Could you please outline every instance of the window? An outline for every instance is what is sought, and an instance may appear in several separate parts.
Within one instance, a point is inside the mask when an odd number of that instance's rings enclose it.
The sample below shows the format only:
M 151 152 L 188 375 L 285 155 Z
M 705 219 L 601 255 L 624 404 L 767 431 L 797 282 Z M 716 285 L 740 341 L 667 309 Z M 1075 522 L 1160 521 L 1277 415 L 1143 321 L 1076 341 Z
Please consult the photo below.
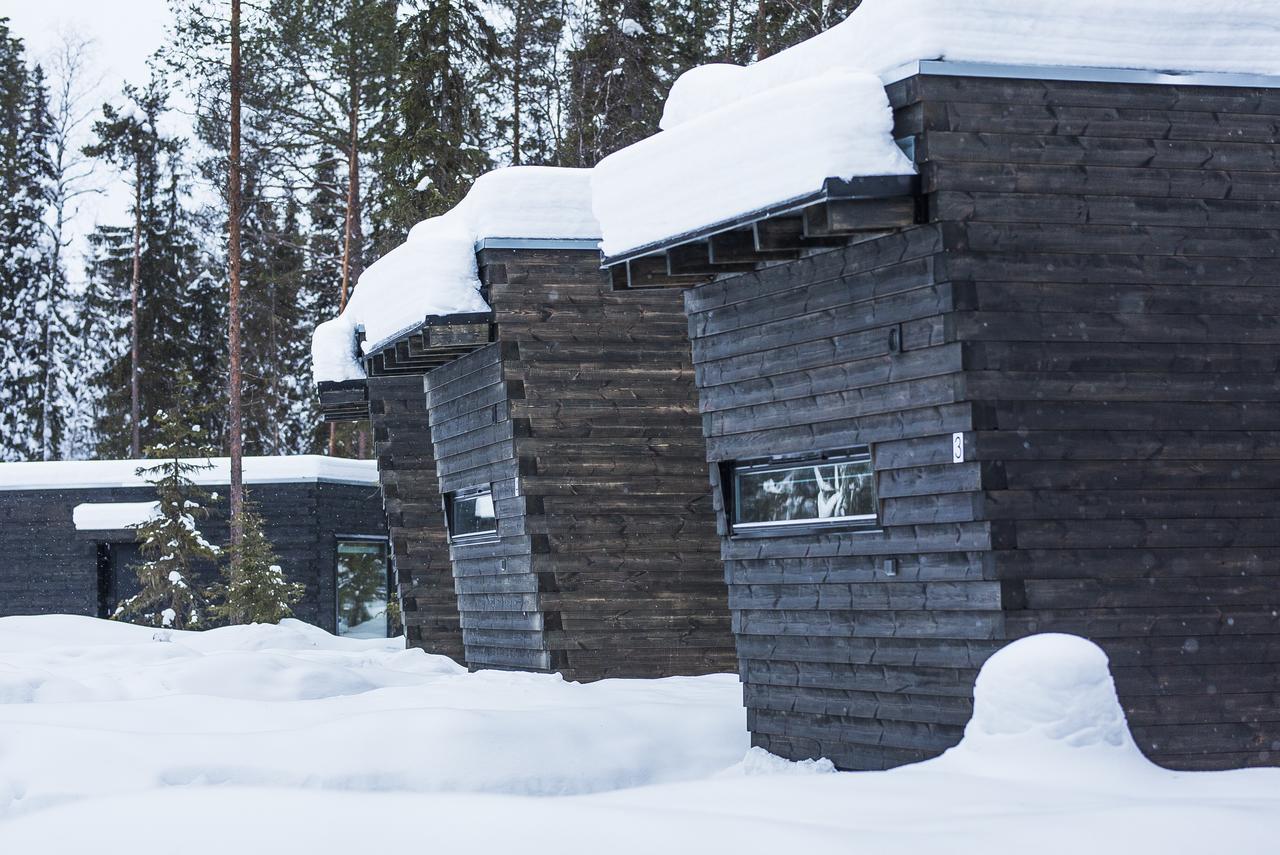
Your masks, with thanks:
M 336 579 L 337 635 L 360 638 L 384 638 L 389 635 L 388 594 L 390 584 L 387 542 L 380 539 L 340 539 L 337 544 Z
M 734 463 L 726 483 L 729 514 L 734 534 L 774 532 L 802 527 L 859 525 L 874 527 L 877 519 L 873 472 L 869 452 L 862 450 L 826 454 L 800 460 Z
M 469 540 L 492 539 L 497 537 L 497 523 L 493 497 L 491 487 L 486 486 L 451 493 L 446 496 L 446 506 L 450 539 L 455 542 Z

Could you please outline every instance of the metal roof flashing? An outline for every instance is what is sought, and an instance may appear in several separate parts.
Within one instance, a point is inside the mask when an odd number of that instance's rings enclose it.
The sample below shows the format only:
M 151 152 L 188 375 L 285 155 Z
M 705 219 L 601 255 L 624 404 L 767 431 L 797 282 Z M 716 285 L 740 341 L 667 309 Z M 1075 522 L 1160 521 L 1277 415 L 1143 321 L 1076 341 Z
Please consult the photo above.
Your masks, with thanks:
M 893 69 L 880 76 L 886 86 L 916 75 L 951 76 L 1085 82 L 1204 86 L 1247 88 L 1280 88 L 1280 76 L 1229 72 L 1202 72 L 1101 67 L 1012 64 L 942 60 L 916 60 Z
M 478 239 L 475 243 L 475 251 L 479 252 L 487 249 L 541 249 L 564 250 L 598 250 L 600 246 L 600 238 L 533 238 L 489 237 Z

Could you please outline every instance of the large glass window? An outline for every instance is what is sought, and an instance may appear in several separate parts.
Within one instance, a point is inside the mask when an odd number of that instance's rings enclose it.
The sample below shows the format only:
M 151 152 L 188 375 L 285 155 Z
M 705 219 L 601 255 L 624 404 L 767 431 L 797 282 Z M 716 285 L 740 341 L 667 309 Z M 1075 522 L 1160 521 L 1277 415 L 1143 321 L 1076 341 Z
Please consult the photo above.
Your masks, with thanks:
M 446 501 L 450 537 L 453 541 L 472 539 L 494 538 L 497 534 L 497 523 L 493 497 L 491 488 L 487 486 L 447 494 Z
M 876 521 L 876 502 L 870 453 L 863 451 L 826 455 L 797 461 L 738 463 L 732 466 L 730 505 L 734 533 L 775 528 L 837 524 L 859 524 L 874 525 Z
M 388 611 L 389 569 L 387 543 L 380 540 L 339 540 L 337 544 L 336 587 L 337 611 L 337 635 L 360 638 L 386 638 L 390 631 Z

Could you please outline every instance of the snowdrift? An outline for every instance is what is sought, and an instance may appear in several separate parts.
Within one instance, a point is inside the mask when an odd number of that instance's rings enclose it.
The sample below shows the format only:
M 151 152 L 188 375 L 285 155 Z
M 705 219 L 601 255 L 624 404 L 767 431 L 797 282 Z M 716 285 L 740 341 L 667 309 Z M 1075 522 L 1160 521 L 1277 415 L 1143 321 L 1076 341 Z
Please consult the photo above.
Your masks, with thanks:
M 545 675 L 465 671 L 448 660 L 398 648 L 398 641 L 345 641 L 298 622 L 189 633 L 150 630 L 82 617 L 0 618 L 0 852 L 127 853 L 158 845 L 193 855 L 296 852 L 318 855 L 418 846 L 474 852 L 611 854 L 817 851 L 968 855 L 1186 853 L 1222 851 L 1251 855 L 1273 852 L 1280 829 L 1280 769 L 1175 774 L 1153 767 L 1132 746 L 1102 650 L 1078 637 L 1039 636 L 1014 643 L 986 662 L 975 689 L 975 714 L 960 745 L 936 760 L 887 772 L 836 773 L 827 761 L 787 762 L 747 746 L 738 685 L 732 676 L 573 684 Z

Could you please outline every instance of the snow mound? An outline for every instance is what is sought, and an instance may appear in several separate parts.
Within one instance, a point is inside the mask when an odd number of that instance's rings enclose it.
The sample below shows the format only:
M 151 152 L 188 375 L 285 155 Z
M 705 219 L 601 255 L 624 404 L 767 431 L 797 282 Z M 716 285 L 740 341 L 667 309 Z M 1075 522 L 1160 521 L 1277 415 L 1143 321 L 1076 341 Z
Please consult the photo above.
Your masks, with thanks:
M 599 239 L 599 227 L 591 213 L 589 170 L 546 167 L 508 167 L 480 176 L 463 201 L 445 214 L 420 222 L 411 230 L 405 242 L 371 265 L 362 275 L 341 316 L 318 326 L 313 336 L 313 374 L 316 381 L 338 381 L 362 378 L 364 374 L 355 346 L 357 330 L 364 330 L 366 347 L 372 347 L 409 330 L 431 316 L 489 311 L 489 307 L 481 295 L 475 256 L 475 242 L 485 238 Z
M 974 712 L 960 744 L 943 756 L 947 761 L 972 764 L 992 772 L 1042 771 L 1047 768 L 1150 766 L 1132 739 L 1109 672 L 1107 655 L 1095 644 L 1081 637 L 1061 634 L 1041 634 L 1015 641 L 990 657 L 983 666 L 975 683 Z
M 696 68 L 679 77 L 667 98 L 661 127 L 668 130 L 729 104 L 836 68 L 881 75 L 915 60 L 946 60 L 1046 66 L 1079 66 L 1190 72 L 1229 72 L 1280 75 L 1280 5 L 1271 0 L 1222 0 L 1209 4 L 1195 0 L 1078 0 L 1069 4 L 1049 0 L 865 0 L 844 22 L 798 45 L 746 68 L 722 64 Z
M 915 167 L 893 140 L 893 115 L 880 79 L 870 74 L 837 71 L 774 89 L 698 117 L 616 152 L 597 165 L 592 180 L 594 210 L 604 232 L 603 252 L 612 256 L 820 190 L 826 178 L 913 174 Z
M 740 760 L 748 743 L 740 689 L 735 675 L 571 683 L 554 674 L 471 672 L 447 658 L 405 649 L 403 639 L 343 639 L 296 620 L 195 632 L 152 629 L 82 616 L 0 617 L 0 820 L 71 801 L 189 786 L 231 785 L 315 790 L 431 792 L 450 791 L 542 795 L 586 793 L 711 775 Z
M 831 760 L 824 758 L 791 761 L 773 754 L 760 747 L 752 747 L 744 757 L 742 761 L 717 775 L 718 778 L 730 778 L 778 775 L 804 776 L 830 774 L 837 771 Z

